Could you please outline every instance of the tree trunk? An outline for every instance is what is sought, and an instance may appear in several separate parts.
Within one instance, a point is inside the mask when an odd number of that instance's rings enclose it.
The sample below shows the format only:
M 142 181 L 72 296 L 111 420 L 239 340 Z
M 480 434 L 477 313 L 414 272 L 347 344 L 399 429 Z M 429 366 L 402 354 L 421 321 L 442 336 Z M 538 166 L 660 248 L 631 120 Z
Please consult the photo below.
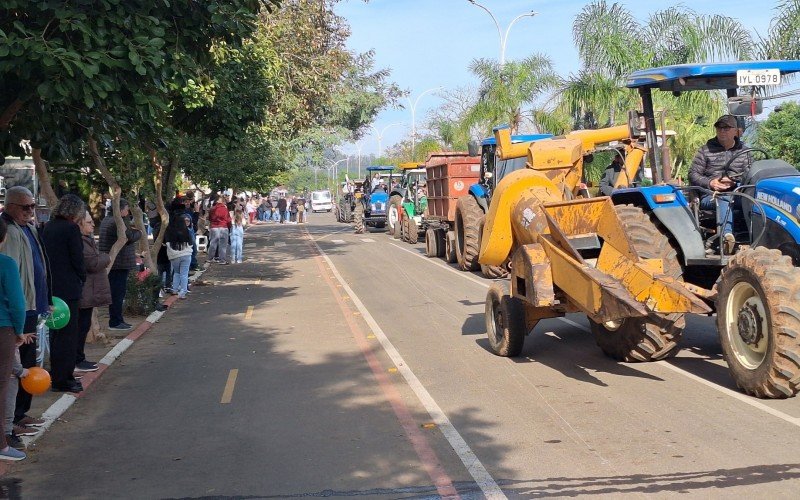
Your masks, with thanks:
M 48 206 L 52 209 L 58 202 L 58 198 L 53 189 L 51 179 L 45 163 L 41 156 L 41 149 L 34 148 L 32 151 L 32 157 L 35 167 L 35 173 L 39 180 L 39 189 L 47 201 Z
M 88 138 L 89 151 L 96 167 L 108 184 L 112 195 L 112 209 L 117 231 L 117 240 L 112 246 L 109 252 L 110 262 L 108 269 L 109 271 L 117 255 L 127 241 L 126 231 L 126 227 L 120 214 L 120 208 L 121 188 L 115 177 L 108 168 L 98 150 L 96 140 L 90 135 Z
M 0 115 L 0 131 L 5 131 L 9 129 L 11 122 L 16 115 L 23 106 L 24 105 L 24 101 L 18 98 L 17 98 L 6 107 Z
M 90 328 L 87 337 L 86 342 L 91 343 L 100 342 L 107 343 L 109 338 L 101 331 L 96 306 L 92 311 L 92 316 Z
M 154 168 L 154 174 L 153 178 L 156 207 L 160 217 L 161 223 L 158 234 L 153 234 L 154 240 L 151 249 L 151 262 L 157 262 L 157 256 L 162 244 L 167 225 L 169 224 L 169 215 L 164 204 L 163 189 L 163 173 L 164 167 L 159 161 L 155 150 L 150 150 L 152 164 Z M 168 180 L 168 185 L 173 185 Z M 174 182 L 174 175 L 171 180 Z
M 134 226 L 141 232 L 142 236 L 138 242 L 140 253 L 141 253 L 146 267 L 151 270 L 156 270 L 153 264 L 154 260 L 151 254 L 151 251 L 146 229 L 144 225 L 143 217 L 143 213 L 138 204 L 131 204 L 131 211 L 133 215 L 134 222 Z

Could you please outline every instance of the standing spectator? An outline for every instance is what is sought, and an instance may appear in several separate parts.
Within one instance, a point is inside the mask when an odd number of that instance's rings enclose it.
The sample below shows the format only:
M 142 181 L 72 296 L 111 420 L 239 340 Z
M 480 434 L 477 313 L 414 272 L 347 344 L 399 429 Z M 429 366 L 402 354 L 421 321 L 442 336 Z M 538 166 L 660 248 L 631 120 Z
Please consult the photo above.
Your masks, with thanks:
M 277 204 L 277 208 L 279 216 L 280 223 L 285 223 L 288 219 L 287 205 L 287 201 L 283 195 L 278 200 Z
M 130 208 L 126 199 L 120 199 L 120 214 L 126 226 L 125 234 L 127 241 L 115 258 L 108 276 L 110 285 L 112 302 L 109 306 L 109 329 L 123 331 L 131 329 L 132 325 L 125 323 L 123 315 L 123 305 L 127 289 L 127 281 L 130 271 L 136 267 L 135 243 L 141 238 L 141 233 L 136 229 L 131 227 L 128 219 L 130 214 Z M 109 253 L 117 238 L 117 229 L 113 214 L 110 210 L 109 213 L 101 222 L 99 234 L 99 248 L 101 252 Z
M 83 245 L 81 232 L 77 223 L 82 221 L 86 213 L 84 202 L 75 194 L 65 194 L 52 210 L 52 217 L 43 229 L 42 238 L 46 252 L 50 256 L 52 289 L 53 296 L 61 298 L 69 308 L 70 315 L 68 323 L 62 329 L 53 329 L 50 333 L 52 390 L 58 392 L 81 392 L 83 388 L 80 382 L 73 377 L 75 366 L 78 341 L 79 305 L 82 294 L 83 284 L 86 280 L 86 270 L 83 255 Z
M 227 205 L 223 198 L 216 198 L 214 207 L 211 209 L 209 217 L 210 223 L 210 239 L 208 253 L 208 261 L 227 264 L 227 256 L 229 232 L 229 227 L 231 220 Z M 218 251 L 218 257 L 214 257 Z
M 26 316 L 26 304 L 17 262 L 5 255 L 0 255 L 0 402 L 5 402 L 11 378 L 16 348 L 23 344 L 23 333 Z M 9 446 L 6 435 L 13 435 L 12 431 L 13 427 L 9 428 L 7 423 L 6 412 L 13 411 L 13 405 L 10 409 L 4 403 L 0 409 L 0 423 L 3 427 L 3 431 L 0 437 L 0 460 L 18 461 L 26 458 L 26 454 Z M 4 242 L 7 232 L 7 223 L 0 218 L 0 244 Z
M 290 222 L 295 224 L 298 222 L 297 217 L 298 210 L 297 203 L 297 198 L 293 196 L 290 204 L 289 207 L 289 220 Z
M 304 199 L 299 199 L 296 204 L 297 214 L 297 223 L 306 223 L 306 203 Z
M 244 218 L 242 210 L 237 209 L 235 213 L 231 231 L 231 251 L 232 253 L 231 262 L 236 263 L 242 263 L 243 251 L 244 223 Z
M 32 193 L 26 188 L 21 186 L 14 186 L 6 191 L 6 208 L 1 216 L 8 227 L 5 241 L 0 242 L 0 252 L 10 257 L 17 263 L 26 305 L 25 323 L 23 327 L 23 344 L 18 348 L 22 365 L 26 369 L 36 365 L 36 348 L 35 341 L 39 315 L 48 313 L 51 307 L 49 263 L 43 244 L 33 223 L 35 204 Z M 20 387 L 17 395 L 14 422 L 22 426 L 42 426 L 45 421 L 27 415 L 32 403 L 32 395 Z
M 95 307 L 105 306 L 111 303 L 111 291 L 106 269 L 110 263 L 109 255 L 98 250 L 94 237 L 94 231 L 95 223 L 88 211 L 79 225 L 82 236 L 84 262 L 86 269 L 87 277 L 83 287 L 81 298 L 79 303 L 78 320 L 78 338 L 76 354 L 76 372 L 92 372 L 98 369 L 97 364 L 86 360 L 84 349 L 87 336 L 91 326 L 93 312 Z
M 245 205 L 245 209 L 247 214 L 249 223 L 254 223 L 256 214 L 256 209 L 255 200 L 252 198 L 247 201 Z
M 172 270 L 172 281 L 173 293 L 177 293 L 180 299 L 185 299 L 188 292 L 188 281 L 189 271 L 192 249 L 191 238 L 189 230 L 191 223 L 191 218 L 185 215 L 177 215 L 172 218 L 165 234 L 165 241 L 167 254 L 169 258 Z

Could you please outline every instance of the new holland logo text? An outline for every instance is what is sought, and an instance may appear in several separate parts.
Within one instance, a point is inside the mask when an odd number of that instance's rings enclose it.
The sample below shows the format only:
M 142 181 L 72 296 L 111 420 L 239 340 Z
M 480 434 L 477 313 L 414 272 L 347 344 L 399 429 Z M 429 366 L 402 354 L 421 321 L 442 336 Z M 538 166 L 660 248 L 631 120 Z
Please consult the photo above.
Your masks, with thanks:
M 760 192 L 756 195 L 758 199 L 779 207 L 783 210 L 791 214 L 793 210 L 791 206 L 786 202 L 773 195 Z

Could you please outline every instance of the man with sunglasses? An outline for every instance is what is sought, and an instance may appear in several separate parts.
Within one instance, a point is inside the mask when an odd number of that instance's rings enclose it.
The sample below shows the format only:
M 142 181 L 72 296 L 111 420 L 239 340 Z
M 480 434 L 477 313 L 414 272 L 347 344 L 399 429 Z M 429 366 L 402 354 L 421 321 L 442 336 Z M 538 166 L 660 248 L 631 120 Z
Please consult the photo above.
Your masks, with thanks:
M 701 209 L 712 210 L 717 206 L 717 220 L 722 229 L 720 240 L 727 254 L 732 254 L 736 243 L 733 231 L 733 213 L 730 196 L 719 194 L 731 191 L 736 188 L 736 182 L 731 177 L 735 178 L 743 173 L 750 165 L 752 161 L 750 153 L 743 153 L 745 147 L 739 138 L 740 132 L 736 117 L 732 115 L 723 115 L 714 124 L 716 135 L 700 148 L 692 162 L 689 173 L 689 178 L 692 185 L 714 191 L 714 195 L 706 194 L 701 197 Z
M 34 223 L 35 205 L 33 194 L 24 186 L 15 186 L 7 190 L 5 210 L 1 216 L 8 225 L 6 240 L 0 246 L 0 252 L 14 259 L 18 264 L 26 305 L 26 317 L 23 330 L 25 343 L 19 348 L 22 365 L 25 369 L 36 365 L 36 354 L 35 335 L 39 315 L 49 312 L 52 299 L 48 257 Z M 42 425 L 44 421 L 25 415 L 31 408 L 32 396 L 20 386 L 17 397 L 14 422 L 21 426 Z

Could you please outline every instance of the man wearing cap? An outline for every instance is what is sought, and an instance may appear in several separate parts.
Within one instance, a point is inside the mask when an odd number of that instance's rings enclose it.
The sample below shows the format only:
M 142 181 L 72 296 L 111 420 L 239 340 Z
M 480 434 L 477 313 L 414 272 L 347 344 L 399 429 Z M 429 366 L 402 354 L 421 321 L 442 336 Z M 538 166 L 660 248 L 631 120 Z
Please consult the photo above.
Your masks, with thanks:
M 745 148 L 739 137 L 739 129 L 736 117 L 732 115 L 723 115 L 714 124 L 716 135 L 700 148 L 692 162 L 689 173 L 690 184 L 697 186 L 719 193 L 732 191 L 736 186 L 736 182 L 731 177 L 736 178 L 749 168 L 752 161 L 750 153 L 742 153 Z M 713 195 L 708 194 L 701 197 L 701 208 L 705 210 L 713 210 L 715 206 L 715 197 L 717 206 L 717 221 L 722 227 L 721 241 L 725 246 L 726 253 L 732 253 L 736 243 L 733 231 L 733 214 L 730 196 Z

